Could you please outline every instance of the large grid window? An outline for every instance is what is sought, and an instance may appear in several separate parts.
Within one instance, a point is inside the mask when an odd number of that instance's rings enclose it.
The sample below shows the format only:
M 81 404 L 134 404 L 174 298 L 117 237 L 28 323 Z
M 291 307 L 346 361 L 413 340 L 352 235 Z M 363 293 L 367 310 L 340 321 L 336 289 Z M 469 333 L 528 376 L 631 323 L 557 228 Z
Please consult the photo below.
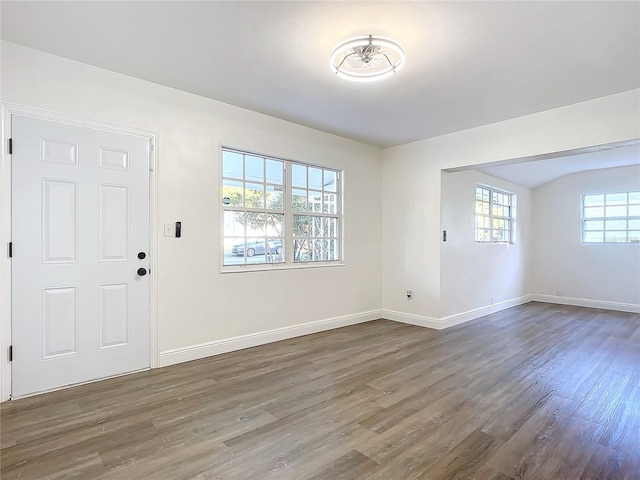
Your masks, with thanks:
M 476 186 L 475 230 L 475 238 L 476 242 L 489 243 L 513 243 L 514 209 L 514 195 L 506 192 L 500 191 L 484 186 Z
M 276 264 L 282 266 L 312 262 L 334 262 L 340 260 L 341 193 L 340 171 L 231 149 L 222 148 L 222 206 L 224 222 L 223 229 L 223 266 Z
M 640 191 L 587 195 L 582 195 L 582 243 L 640 243 Z

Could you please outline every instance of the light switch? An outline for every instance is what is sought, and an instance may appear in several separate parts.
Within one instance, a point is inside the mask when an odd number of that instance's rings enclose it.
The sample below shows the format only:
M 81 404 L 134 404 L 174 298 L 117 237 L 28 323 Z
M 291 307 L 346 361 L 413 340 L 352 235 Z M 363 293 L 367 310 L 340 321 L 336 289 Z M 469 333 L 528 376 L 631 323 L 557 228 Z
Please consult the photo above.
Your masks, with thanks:
M 164 223 L 164 236 L 167 237 L 175 237 L 175 223 L 171 222 L 172 223 Z

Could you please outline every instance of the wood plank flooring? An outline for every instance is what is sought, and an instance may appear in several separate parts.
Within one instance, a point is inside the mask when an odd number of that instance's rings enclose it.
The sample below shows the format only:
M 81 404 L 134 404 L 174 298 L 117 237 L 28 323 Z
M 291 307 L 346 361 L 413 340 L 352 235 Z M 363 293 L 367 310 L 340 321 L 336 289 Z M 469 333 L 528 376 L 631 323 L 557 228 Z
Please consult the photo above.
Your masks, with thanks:
M 2 404 L 1 409 L 1 479 L 52 479 L 335 480 L 476 479 L 481 480 L 640 479 L 640 315 L 537 303 L 530 303 L 440 332 L 383 320 L 362 324 Z

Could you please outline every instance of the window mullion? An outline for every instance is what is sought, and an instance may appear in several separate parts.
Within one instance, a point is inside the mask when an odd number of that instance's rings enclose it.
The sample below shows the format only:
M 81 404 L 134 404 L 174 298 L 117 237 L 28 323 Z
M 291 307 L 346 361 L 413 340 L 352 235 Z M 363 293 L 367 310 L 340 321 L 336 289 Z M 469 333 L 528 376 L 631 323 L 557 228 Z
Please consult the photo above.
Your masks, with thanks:
M 494 242 L 494 238 L 493 217 L 493 192 L 489 191 L 489 217 L 490 233 L 489 231 L 490 237 L 490 242 Z
M 342 234 L 344 218 L 343 217 L 343 207 L 342 186 L 342 176 L 340 172 L 336 172 L 335 189 L 336 194 L 335 207 L 336 221 L 335 244 L 335 248 L 338 250 L 337 253 L 338 258 L 344 259 L 344 243 Z
M 494 243 L 494 235 L 493 218 L 494 220 L 493 213 L 493 192 L 489 190 L 489 205 L 490 227 L 490 241 Z
M 284 162 L 284 198 L 285 228 L 284 234 L 285 256 L 285 264 L 289 266 L 293 265 L 293 238 L 294 234 L 293 229 L 293 212 L 292 173 L 291 162 Z

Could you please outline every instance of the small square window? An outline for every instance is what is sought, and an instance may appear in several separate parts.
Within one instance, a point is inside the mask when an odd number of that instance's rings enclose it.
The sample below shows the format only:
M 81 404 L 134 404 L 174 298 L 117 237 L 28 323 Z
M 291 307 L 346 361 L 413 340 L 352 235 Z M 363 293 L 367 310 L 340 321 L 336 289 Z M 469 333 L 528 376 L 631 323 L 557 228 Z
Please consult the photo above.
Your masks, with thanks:
M 582 243 L 587 244 L 626 243 L 640 243 L 640 191 L 629 192 L 582 195 Z

